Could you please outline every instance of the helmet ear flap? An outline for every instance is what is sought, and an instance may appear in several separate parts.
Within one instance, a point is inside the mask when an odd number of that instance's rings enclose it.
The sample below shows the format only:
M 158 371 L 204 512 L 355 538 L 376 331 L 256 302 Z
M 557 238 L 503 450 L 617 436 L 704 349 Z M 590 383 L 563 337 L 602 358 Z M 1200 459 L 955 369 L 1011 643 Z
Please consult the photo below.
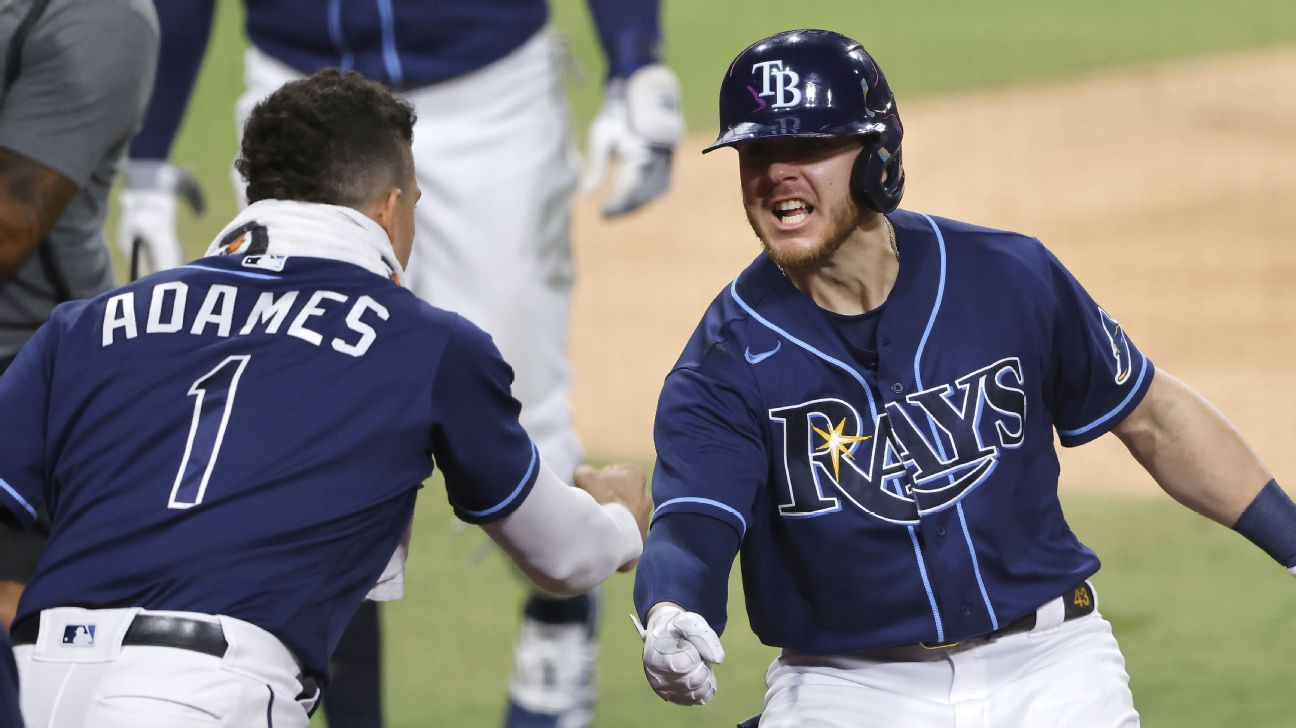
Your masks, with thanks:
M 852 196 L 859 206 L 881 213 L 890 213 L 898 206 L 904 191 L 904 174 L 901 152 L 898 148 L 893 155 L 887 150 L 881 138 L 869 138 L 865 143 L 852 168 L 850 186 Z

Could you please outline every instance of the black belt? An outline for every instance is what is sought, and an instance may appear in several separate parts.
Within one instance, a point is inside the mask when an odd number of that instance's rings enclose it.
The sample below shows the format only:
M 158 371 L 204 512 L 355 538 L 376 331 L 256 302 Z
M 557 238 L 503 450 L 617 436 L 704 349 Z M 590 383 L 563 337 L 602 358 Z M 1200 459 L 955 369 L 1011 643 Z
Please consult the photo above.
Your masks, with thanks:
M 1063 622 L 1094 613 L 1096 607 L 1096 599 L 1091 585 L 1086 581 L 1062 595 L 1064 610 Z M 1011 634 L 1030 631 L 1036 627 L 1037 609 L 992 632 L 965 641 L 995 638 Z M 950 642 L 923 642 L 918 645 L 928 649 L 941 649 L 959 645 L 962 641 Z
M 168 647 L 193 651 L 217 657 L 223 657 L 228 647 L 221 624 L 181 617 L 150 614 L 136 614 L 122 640 L 122 646 L 145 646 Z M 39 635 L 39 615 L 32 615 L 15 624 L 11 631 L 12 645 L 34 645 Z M 311 675 L 302 675 L 299 679 L 303 689 L 296 699 L 301 700 L 318 697 L 319 683 Z
M 221 625 L 217 623 L 180 617 L 149 614 L 136 614 L 122 640 L 122 645 L 166 647 L 189 650 L 223 658 L 228 646 Z M 16 624 L 11 631 L 13 645 L 35 644 L 39 634 L 39 617 L 34 615 Z

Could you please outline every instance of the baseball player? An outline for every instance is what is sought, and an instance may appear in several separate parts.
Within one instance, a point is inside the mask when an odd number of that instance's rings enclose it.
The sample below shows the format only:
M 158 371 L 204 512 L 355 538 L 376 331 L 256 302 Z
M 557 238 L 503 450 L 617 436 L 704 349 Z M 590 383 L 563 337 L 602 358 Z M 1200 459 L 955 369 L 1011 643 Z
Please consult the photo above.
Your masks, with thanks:
M 1090 581 L 1100 562 L 1069 530 L 1058 501 L 1054 433 L 1070 448 L 1112 431 L 1173 498 L 1246 536 L 1296 574 L 1296 507 L 1230 424 L 1196 393 L 1154 365 L 1047 248 L 1031 237 L 898 209 L 905 183 L 899 110 L 880 68 L 855 40 L 824 30 L 796 30 L 765 38 L 738 54 L 720 84 L 720 136 L 707 150 L 735 147 L 746 215 L 765 249 L 712 303 L 663 386 L 656 419 L 655 516 L 635 585 L 636 612 L 647 624 L 642 664 L 651 686 L 663 698 L 684 705 L 705 703 L 714 693 L 726 612 L 726 576 L 739 550 L 749 623 L 763 642 L 783 649 L 767 673 L 768 689 L 761 726 L 1039 726 L 1084 728 L 1139 725 L 1123 660 Z
M 571 375 L 566 356 L 570 299 L 574 276 L 569 239 L 570 202 L 579 181 L 560 69 L 563 51 L 548 28 L 546 0 L 366 0 L 263 0 L 245 3 L 250 47 L 245 57 L 245 89 L 236 106 L 239 127 L 254 103 L 288 81 L 327 66 L 353 69 L 400 92 L 418 112 L 414 149 L 420 185 L 438 201 L 417 209 L 415 246 L 407 276 L 408 287 L 425 300 L 460 313 L 492 334 L 505 358 L 519 367 L 514 392 L 523 405 L 522 422 L 556 472 L 568 477 L 582 456 L 568 401 Z M 620 162 L 601 209 L 609 217 L 633 211 L 663 193 L 670 180 L 672 149 L 683 130 L 675 76 L 659 61 L 659 0 L 587 0 L 607 57 L 606 102 L 590 130 L 586 188 L 598 186 L 613 156 Z M 214 0 L 171 0 L 157 7 L 162 27 L 161 70 L 143 131 L 132 143 L 123 192 L 119 241 L 148 266 L 167 268 L 182 259 L 175 237 L 176 192 L 190 189 L 183 174 L 166 162 L 206 45 Z M 593 699 L 595 605 L 590 597 L 558 602 L 537 594 L 528 599 L 517 643 L 508 724 L 518 728 L 588 725 Z M 379 725 L 376 678 L 349 698 L 346 721 L 334 714 L 341 691 L 331 694 L 326 709 L 335 728 Z M 363 609 L 359 618 L 371 623 L 370 636 L 346 641 L 338 658 L 377 643 L 375 612 Z M 376 646 L 366 656 L 340 671 L 361 679 L 378 674 Z
M 384 87 L 355 74 L 329 70 L 283 87 L 252 111 L 238 163 L 252 204 L 225 228 L 203 258 L 91 299 L 61 305 L 0 380 L 0 503 L 25 523 L 46 503 L 53 521 L 48 547 L 20 605 L 13 634 L 27 722 L 52 728 L 226 725 L 306 726 L 340 633 L 392 554 L 413 514 L 415 494 L 437 464 L 457 516 L 483 527 L 542 589 L 561 595 L 581 594 L 638 557 L 649 510 L 641 472 L 622 466 L 577 471 L 577 489 L 565 486 L 518 422 L 519 405 L 509 392 L 511 372 L 486 334 L 461 316 L 430 306 L 399 285 L 413 242 L 415 204 L 421 195 L 410 154 L 414 111 Z
M 0 3 L 0 222 L 0 373 L 6 369 L 58 302 L 100 294 L 114 285 L 110 258 L 101 229 L 107 214 L 109 190 L 128 141 L 142 118 L 156 63 L 158 26 L 151 1 L 142 0 L 15 0 Z M 17 531 L 0 522 L 0 627 L 7 628 L 13 618 L 23 584 L 31 577 L 43 543 L 39 530 Z

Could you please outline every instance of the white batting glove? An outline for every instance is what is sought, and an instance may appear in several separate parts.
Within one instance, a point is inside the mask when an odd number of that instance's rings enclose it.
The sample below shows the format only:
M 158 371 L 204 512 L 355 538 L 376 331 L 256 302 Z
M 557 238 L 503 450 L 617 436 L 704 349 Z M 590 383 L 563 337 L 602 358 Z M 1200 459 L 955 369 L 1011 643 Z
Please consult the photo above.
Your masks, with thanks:
M 643 666 L 645 674 L 654 691 L 665 700 L 681 705 L 699 705 L 707 703 L 714 695 L 717 689 L 716 678 L 711 666 L 723 662 L 724 651 L 715 632 L 701 615 L 693 612 L 686 612 L 677 605 L 660 606 L 653 612 L 644 634 Z
M 130 265 L 132 279 L 181 265 L 184 255 L 176 233 L 176 219 L 177 197 L 182 198 L 198 213 L 202 213 L 205 206 L 201 190 L 192 176 L 187 171 L 164 162 L 131 160 L 126 163 L 123 187 L 119 197 L 121 212 L 116 243 Z
M 606 217 L 613 217 L 633 211 L 657 198 L 668 189 L 671 179 L 673 150 L 684 134 L 684 124 L 680 109 L 680 88 L 677 76 L 663 64 L 651 64 L 637 70 L 627 78 L 610 80 L 605 93 L 605 103 L 589 129 L 587 163 L 581 190 L 588 194 L 601 185 L 612 160 L 617 159 L 618 168 L 610 190 L 602 203 L 601 212 Z

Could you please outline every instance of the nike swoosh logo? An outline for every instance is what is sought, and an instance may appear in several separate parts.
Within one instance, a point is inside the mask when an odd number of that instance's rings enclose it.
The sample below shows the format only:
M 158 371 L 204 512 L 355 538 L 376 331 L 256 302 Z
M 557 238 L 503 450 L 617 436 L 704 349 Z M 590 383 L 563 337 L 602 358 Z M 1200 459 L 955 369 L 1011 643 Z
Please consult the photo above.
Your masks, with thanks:
M 773 349 L 759 354 L 752 354 L 749 347 L 745 350 L 744 355 L 747 362 L 754 365 L 763 361 L 778 352 L 781 347 L 781 341 L 779 341 Z

